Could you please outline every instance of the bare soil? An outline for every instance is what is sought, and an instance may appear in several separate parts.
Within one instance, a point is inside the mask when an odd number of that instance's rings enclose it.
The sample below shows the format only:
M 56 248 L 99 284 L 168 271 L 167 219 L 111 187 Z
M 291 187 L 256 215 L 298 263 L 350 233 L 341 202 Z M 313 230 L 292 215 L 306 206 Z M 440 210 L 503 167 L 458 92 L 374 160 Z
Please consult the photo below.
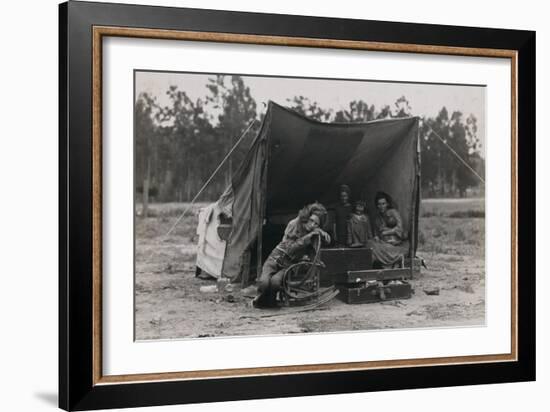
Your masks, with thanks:
M 146 218 L 136 217 L 136 252 L 135 307 L 136 336 L 138 340 L 256 335 L 364 330 L 373 329 L 451 327 L 471 325 L 483 325 L 485 321 L 485 218 L 464 216 L 483 216 L 483 200 L 449 200 L 423 200 L 419 228 L 419 256 L 425 259 L 428 269 L 422 268 L 421 275 L 412 281 L 415 294 L 409 299 L 368 304 L 347 305 L 336 298 L 315 310 L 291 314 L 282 309 L 260 310 L 250 307 L 250 298 L 241 295 L 240 284 L 234 284 L 233 303 L 216 292 L 204 293 L 200 291 L 201 286 L 216 285 L 215 281 L 195 278 L 196 212 L 201 205 L 194 205 L 192 210 L 181 222 L 169 237 L 164 236 L 186 204 L 157 204 L 150 206 L 150 216 Z M 439 295 L 427 295 L 424 290 L 439 288 Z M 278 316 L 265 317 L 274 313 Z

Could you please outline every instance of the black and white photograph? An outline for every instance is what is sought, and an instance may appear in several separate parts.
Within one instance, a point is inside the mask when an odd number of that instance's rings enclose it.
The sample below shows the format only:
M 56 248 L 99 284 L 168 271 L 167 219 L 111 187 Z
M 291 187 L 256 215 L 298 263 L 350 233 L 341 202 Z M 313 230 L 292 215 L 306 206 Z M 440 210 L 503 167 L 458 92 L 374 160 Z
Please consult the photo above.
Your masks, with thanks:
M 485 143 L 486 87 L 482 84 L 453 84 L 408 82 L 379 79 L 369 80 L 138 70 L 134 70 L 134 336 L 137 341 L 364 331 L 387 329 L 481 327 L 486 324 L 485 247 Z

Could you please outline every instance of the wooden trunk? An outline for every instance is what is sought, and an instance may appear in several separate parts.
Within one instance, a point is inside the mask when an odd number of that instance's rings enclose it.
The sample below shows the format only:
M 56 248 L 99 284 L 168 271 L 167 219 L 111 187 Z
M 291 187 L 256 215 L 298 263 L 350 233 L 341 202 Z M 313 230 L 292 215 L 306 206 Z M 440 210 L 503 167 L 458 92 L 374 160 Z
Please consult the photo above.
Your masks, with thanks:
M 344 274 L 350 271 L 367 270 L 372 268 L 372 250 L 368 248 L 333 248 L 329 249 L 321 249 L 320 259 L 326 267 L 321 269 L 321 282 L 322 286 L 335 284 L 336 276 Z
M 356 287 L 347 287 L 347 285 L 339 285 L 338 288 L 339 291 L 338 298 L 348 304 L 376 303 L 377 302 L 410 298 L 413 292 L 411 285 L 407 282 L 403 281 L 399 281 L 394 283 L 390 282 L 382 286 L 377 283 L 365 284 L 361 284 Z
M 376 269 L 352 271 L 338 274 L 333 277 L 335 283 L 340 284 L 358 284 L 376 280 L 378 281 L 408 279 L 412 278 L 410 268 L 399 268 L 397 269 Z

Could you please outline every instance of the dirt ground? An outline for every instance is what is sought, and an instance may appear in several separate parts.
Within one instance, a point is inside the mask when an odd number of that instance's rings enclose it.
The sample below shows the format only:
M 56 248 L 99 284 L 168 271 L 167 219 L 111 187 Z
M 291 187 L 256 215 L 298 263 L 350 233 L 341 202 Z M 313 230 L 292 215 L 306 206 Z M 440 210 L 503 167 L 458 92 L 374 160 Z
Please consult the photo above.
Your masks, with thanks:
M 480 325 L 485 324 L 485 272 L 484 203 L 482 199 L 434 199 L 422 201 L 418 255 L 424 259 L 428 267 L 412 283 L 415 292 L 410 299 L 358 305 L 347 305 L 336 298 L 315 310 L 291 314 L 279 310 L 280 315 L 272 316 L 277 310 L 260 310 L 249 307 L 250 298 L 241 295 L 239 284 L 234 284 L 233 302 L 226 301 L 216 292 L 206 293 L 200 292 L 201 286 L 216 285 L 214 280 L 195 278 L 196 212 L 202 205 L 194 205 L 193 210 L 168 238 L 164 235 L 187 204 L 157 204 L 150 206 L 150 218 L 136 218 L 135 328 L 137 340 L 233 336 L 238 335 L 270 335 L 275 334 L 343 331 L 394 328 L 417 328 Z M 439 295 L 428 295 L 423 291 L 435 287 L 440 289 Z

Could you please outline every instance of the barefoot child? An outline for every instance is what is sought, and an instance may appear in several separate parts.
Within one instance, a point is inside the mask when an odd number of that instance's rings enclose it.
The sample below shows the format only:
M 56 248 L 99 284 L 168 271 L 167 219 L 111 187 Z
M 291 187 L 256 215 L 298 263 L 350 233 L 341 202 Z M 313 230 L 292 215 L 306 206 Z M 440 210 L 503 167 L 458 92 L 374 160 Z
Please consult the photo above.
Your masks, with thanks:
M 348 224 L 348 247 L 364 247 L 369 239 L 373 237 L 368 217 L 365 213 L 365 202 L 360 200 L 355 202 L 354 211 L 350 214 L 350 218 Z

